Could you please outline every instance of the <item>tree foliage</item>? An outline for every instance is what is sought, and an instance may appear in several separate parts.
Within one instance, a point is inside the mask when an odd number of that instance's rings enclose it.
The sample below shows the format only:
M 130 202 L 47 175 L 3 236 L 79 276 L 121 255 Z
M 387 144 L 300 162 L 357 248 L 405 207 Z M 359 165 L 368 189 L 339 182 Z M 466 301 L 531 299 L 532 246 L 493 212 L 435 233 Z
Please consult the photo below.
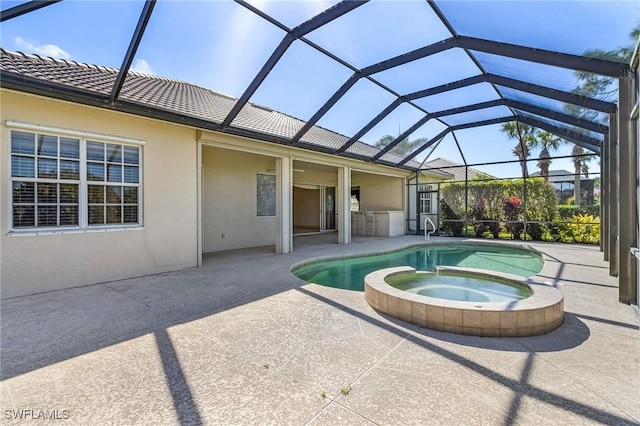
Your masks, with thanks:
M 574 169 L 574 204 L 579 206 L 581 203 L 581 175 L 584 175 L 587 179 L 589 176 L 589 171 L 588 162 L 595 157 L 595 154 L 587 154 L 583 147 L 575 144 L 572 150 Z
M 582 71 L 575 71 L 574 74 L 579 84 L 571 91 L 579 95 L 611 102 L 617 102 L 618 87 L 615 83 L 615 78 L 604 76 Z M 629 32 L 629 44 L 612 50 L 592 49 L 585 52 L 585 56 L 619 62 L 629 62 L 636 42 L 640 34 L 640 23 Z M 585 151 L 582 147 L 575 145 L 572 152 L 574 165 L 574 204 L 581 205 L 580 176 L 582 174 L 588 177 L 588 162 L 596 155 L 584 156 Z M 592 121 L 607 124 L 607 115 L 587 108 L 568 103 L 564 105 L 565 113 Z M 580 132 L 585 130 L 575 129 Z
M 403 156 L 410 153 L 425 143 L 429 142 L 429 138 L 419 138 L 414 140 L 410 140 L 407 138 L 405 138 L 392 148 L 390 152 L 398 155 Z M 384 148 L 396 139 L 396 138 L 391 135 L 385 135 L 378 140 L 374 145 L 376 147 L 380 149 Z
M 528 176 L 527 160 L 530 154 L 530 149 L 532 145 L 534 137 L 534 128 L 528 125 L 520 123 L 516 121 L 512 121 L 503 124 L 500 130 L 503 133 L 510 139 L 516 139 L 516 144 L 512 151 L 514 155 L 516 155 L 520 161 L 523 178 Z
M 552 162 L 550 152 L 558 149 L 563 140 L 550 132 L 544 131 L 528 125 L 514 121 L 503 124 L 500 130 L 503 133 L 510 139 L 516 140 L 516 144 L 512 151 L 515 156 L 520 160 L 521 169 L 523 178 L 528 176 L 528 171 L 527 160 L 531 154 L 531 150 L 539 148 L 540 152 L 538 160 L 538 166 L 540 169 L 541 175 L 547 182 L 548 180 L 550 163 Z
M 548 182 L 550 164 L 552 163 L 550 152 L 558 149 L 563 140 L 557 136 L 547 131 L 539 130 L 535 132 L 533 143 L 533 146 L 541 148 L 538 161 L 538 167 L 539 167 L 541 176 Z
M 557 213 L 557 196 L 553 187 L 541 178 L 530 178 L 526 180 L 527 190 L 526 211 L 524 200 L 524 179 L 508 180 L 473 180 L 468 182 L 466 195 L 467 207 L 465 207 L 465 182 L 446 183 L 441 185 L 441 208 L 443 223 L 443 229 L 450 231 L 455 235 L 462 235 L 463 226 L 465 221 L 474 226 L 474 230 L 477 236 L 481 236 L 484 232 L 488 231 L 497 239 L 501 226 L 506 226 L 517 238 L 522 232 L 522 223 L 507 226 L 506 222 L 525 221 L 532 221 L 549 222 L 555 220 Z M 543 225 L 532 223 L 527 225 L 527 232 L 531 238 L 539 240 L 546 229 Z
M 573 93 L 606 101 L 613 102 L 617 101 L 617 86 L 613 77 L 602 76 L 582 71 L 575 71 L 574 74 L 578 80 L 578 84 L 572 91 Z M 585 56 L 619 62 L 629 62 L 636 42 L 640 34 L 640 24 L 637 24 L 629 34 L 629 44 L 612 50 L 592 49 L 585 52 Z M 565 104 L 564 108 L 567 113 L 579 117 L 606 124 L 606 115 L 590 109 L 571 104 Z

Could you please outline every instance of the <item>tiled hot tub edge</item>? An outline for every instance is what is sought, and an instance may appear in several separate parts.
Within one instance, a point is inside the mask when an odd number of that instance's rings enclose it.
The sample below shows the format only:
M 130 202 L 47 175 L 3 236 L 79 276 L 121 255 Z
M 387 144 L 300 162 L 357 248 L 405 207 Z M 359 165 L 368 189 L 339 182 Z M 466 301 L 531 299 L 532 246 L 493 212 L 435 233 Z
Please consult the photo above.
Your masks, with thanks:
M 407 322 L 434 330 L 468 335 L 502 337 L 518 337 L 538 335 L 548 333 L 561 325 L 564 318 L 563 295 L 555 288 L 529 280 L 523 280 L 508 274 L 497 273 L 468 268 L 446 267 L 439 267 L 440 270 L 458 271 L 482 277 L 487 276 L 515 282 L 530 287 L 533 291 L 533 295 L 525 299 L 512 302 L 470 302 L 445 300 L 411 293 L 394 288 L 385 282 L 385 278 L 392 275 L 414 271 L 412 267 L 404 266 L 375 271 L 365 276 L 365 299 L 376 310 Z

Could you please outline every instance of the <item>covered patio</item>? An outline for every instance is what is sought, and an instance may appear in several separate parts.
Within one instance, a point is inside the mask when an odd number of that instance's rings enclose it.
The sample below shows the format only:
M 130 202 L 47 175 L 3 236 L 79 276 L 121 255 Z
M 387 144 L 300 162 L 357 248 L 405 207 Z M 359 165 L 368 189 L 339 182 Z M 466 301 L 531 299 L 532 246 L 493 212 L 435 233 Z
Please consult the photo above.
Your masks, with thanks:
M 239 424 L 457 424 L 583 424 L 640 425 L 639 236 L 640 42 L 636 17 L 626 2 L 462 2 L 434 0 L 405 2 L 333 0 L 326 2 L 199 1 L 78 2 L 46 1 L 5 1 L 1 11 L 2 167 L 0 265 L 2 269 L 0 403 L 6 423 L 42 420 L 75 424 Z M 505 167 L 514 162 L 512 142 L 495 137 L 505 124 L 537 128 L 584 150 L 554 160 L 595 156 L 600 161 L 601 190 L 599 246 L 521 240 L 501 242 L 529 246 L 544 254 L 544 267 L 534 278 L 564 294 L 564 324 L 548 334 L 532 337 L 474 337 L 430 330 L 384 315 L 367 305 L 363 293 L 305 282 L 291 273 L 292 264 L 313 258 L 376 253 L 425 242 L 421 234 L 386 238 L 351 230 L 351 204 L 363 210 L 399 211 L 408 220 L 403 232 L 415 231 L 437 203 L 436 190 L 419 178 L 426 171 L 447 177 L 447 167 L 425 168 L 432 156 L 454 153 L 461 158 L 467 186 L 469 168 L 487 165 Z M 79 195 L 64 200 L 37 188 L 62 188 Z M 105 195 L 110 187 L 137 195 L 128 202 Z M 296 200 L 313 200 L 312 225 L 299 218 L 309 215 Z M 584 90 L 590 78 L 604 84 L 604 93 Z M 631 46 L 622 46 L 621 32 L 636 34 Z M 236 187 L 241 167 L 251 179 Z M 72 164 L 72 178 L 64 176 L 62 164 Z M 39 152 L 46 137 L 56 148 Z M 62 150 L 71 135 L 74 149 Z
M 529 244 L 544 254 L 545 266 L 536 278 L 556 287 L 565 295 L 565 323 L 556 330 L 544 336 L 521 338 L 480 338 L 427 330 L 377 313 L 364 300 L 363 293 L 307 284 L 290 273 L 291 265 L 305 258 L 395 249 L 422 241 L 421 237 L 375 238 L 354 237 L 353 244 L 338 246 L 325 235 L 295 237 L 296 251 L 282 256 L 261 248 L 228 251 L 205 257 L 202 267 L 157 275 L 2 300 L 2 403 L 5 420 L 54 415 L 76 424 L 455 424 L 639 424 L 640 420 L 637 391 L 640 387 L 638 315 L 634 307 L 617 303 L 617 284 L 597 247 L 544 243 Z
M 1 12 L 4 49 L 57 47 L 62 56 L 52 60 L 3 51 L 2 89 L 170 123 L 222 137 L 231 136 L 289 149 L 313 152 L 401 171 L 408 177 L 420 171 L 435 149 L 449 147 L 462 159 L 465 167 L 481 164 L 506 165 L 498 155 L 513 150 L 496 142 L 495 127 L 506 124 L 533 126 L 585 150 L 569 157 L 598 156 L 601 164 L 601 251 L 611 276 L 618 276 L 620 302 L 637 305 L 640 280 L 638 269 L 638 117 L 639 107 L 637 10 L 627 2 L 497 2 L 411 1 L 399 7 L 383 1 L 290 2 L 285 8 L 278 2 L 191 2 L 187 7 L 177 2 L 66 2 L 54 1 L 8 2 Z M 46 38 L 85 50 L 74 43 L 87 39 L 102 49 L 90 49 L 70 61 L 71 55 L 55 44 L 35 45 L 24 39 L 23 29 L 43 29 L 42 21 L 57 22 L 57 17 L 78 13 L 87 18 L 78 20 L 92 30 L 70 25 L 46 34 Z M 279 178 L 277 252 L 290 252 L 293 230 L 290 215 L 292 157 L 284 156 Z M 218 91 L 192 97 L 179 95 L 193 90 L 164 85 L 175 78 Z M 345 164 L 340 170 L 342 217 L 346 218 L 351 167 Z M 70 65 L 109 73 L 91 78 L 68 79 Z M 338 242 L 349 244 L 349 220 L 344 219 Z M 197 264 L 201 260 L 203 232 L 198 232 Z M 153 73 L 149 61 L 158 64 L 158 79 L 148 80 Z M 30 123 L 9 120 L 12 126 L 34 126 Z M 95 57 L 94 52 L 113 52 L 112 57 Z M 482 138 L 482 132 L 493 129 L 493 137 Z M 198 64 L 173 68 L 172 64 Z M 478 139 L 487 144 L 479 150 Z

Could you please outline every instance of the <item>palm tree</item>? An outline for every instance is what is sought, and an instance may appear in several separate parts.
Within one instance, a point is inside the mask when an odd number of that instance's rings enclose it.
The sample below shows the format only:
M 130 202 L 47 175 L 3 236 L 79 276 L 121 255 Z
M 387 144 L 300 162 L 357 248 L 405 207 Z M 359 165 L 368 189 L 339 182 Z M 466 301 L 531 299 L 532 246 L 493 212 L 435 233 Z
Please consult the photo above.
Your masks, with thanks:
M 576 144 L 575 144 L 572 150 L 574 169 L 574 205 L 581 205 L 581 175 L 584 175 L 587 179 L 589 176 L 589 168 L 587 162 L 595 156 L 594 154 L 586 154 L 584 148 Z
M 528 169 L 526 160 L 527 160 L 530 154 L 530 150 L 529 145 L 523 143 L 519 143 L 512 149 L 512 153 L 519 158 L 521 167 L 522 174 L 523 178 L 528 176 Z
M 398 155 L 403 156 L 413 151 L 418 147 L 423 144 L 428 142 L 430 140 L 427 138 L 420 138 L 410 141 L 407 137 L 401 141 L 389 151 Z M 379 139 L 374 145 L 376 147 L 381 149 L 385 147 L 397 138 L 387 134 Z
M 510 139 L 516 139 L 518 142 L 512 151 L 514 155 L 516 155 L 520 161 L 523 179 L 524 178 L 528 177 L 528 173 L 527 160 L 530 154 L 530 149 L 534 142 L 533 127 L 514 121 L 512 122 L 508 122 L 503 124 L 500 130 L 503 133 Z
M 580 95 L 607 101 L 615 102 L 617 98 L 618 86 L 615 78 L 593 74 L 585 71 L 575 71 L 574 74 L 578 81 L 578 86 L 571 91 Z M 629 42 L 624 46 L 612 50 L 592 49 L 584 52 L 584 56 L 620 62 L 629 63 L 640 33 L 640 24 L 637 24 L 629 34 Z M 583 107 L 577 106 L 573 104 L 565 104 L 564 108 L 565 112 L 578 117 L 586 118 L 593 121 L 602 122 L 606 119 L 606 115 L 600 114 L 596 111 Z
M 544 178 L 545 182 L 548 182 L 549 176 L 549 168 L 552 161 L 549 150 L 557 150 L 562 141 L 560 138 L 549 132 L 538 130 L 535 134 L 533 145 L 542 148 L 539 156 L 538 165 L 542 177 Z

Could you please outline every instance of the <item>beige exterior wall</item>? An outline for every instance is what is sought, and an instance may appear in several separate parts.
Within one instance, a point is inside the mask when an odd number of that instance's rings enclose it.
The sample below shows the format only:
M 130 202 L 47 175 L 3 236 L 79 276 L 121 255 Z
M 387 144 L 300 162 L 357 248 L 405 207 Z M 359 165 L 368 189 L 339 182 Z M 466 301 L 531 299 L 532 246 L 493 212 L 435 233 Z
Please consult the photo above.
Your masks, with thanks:
M 406 191 L 403 179 L 398 177 L 383 176 L 381 175 L 354 171 L 352 174 L 352 187 L 359 187 L 360 191 L 360 211 L 370 210 L 371 211 L 404 211 L 404 192 Z
M 303 166 L 299 170 L 294 162 L 293 184 L 314 185 L 332 187 L 337 187 L 337 170 L 329 171 L 324 171 L 312 170 Z M 300 171 L 304 169 L 304 172 Z
M 434 175 L 426 173 L 421 173 L 419 176 L 419 183 L 441 183 L 453 179 L 453 177 L 449 178 L 445 178 L 441 176 Z M 415 177 L 415 174 L 412 174 L 412 177 Z
M 425 226 L 425 218 L 428 217 L 437 226 L 438 219 L 439 201 L 436 193 L 433 193 L 431 197 L 431 214 L 421 214 L 416 218 L 417 209 L 420 202 L 416 197 L 416 185 L 415 174 L 412 174 L 409 180 L 411 192 L 408 196 L 409 201 L 408 204 L 409 212 L 408 232 L 412 233 L 416 231 L 416 226 L 423 231 Z M 438 185 L 446 180 L 441 174 L 421 173 L 418 179 L 419 184 L 424 185 L 431 185 L 434 191 L 438 189 Z M 428 230 L 432 230 L 431 225 L 427 224 Z M 452 177 L 447 178 L 451 179 Z
M 419 175 L 419 184 L 431 185 L 431 189 L 435 191 L 439 188 L 439 184 L 446 181 L 443 177 L 426 174 L 423 173 Z M 437 199 L 436 194 L 432 194 L 431 207 L 431 212 L 435 213 L 427 216 L 435 223 L 437 218 L 437 214 L 435 214 L 438 210 L 438 204 L 439 200 Z M 421 224 L 423 224 L 425 215 L 421 215 Z
M 276 244 L 276 217 L 257 217 L 257 173 L 275 174 L 276 161 L 274 157 L 264 156 L 237 151 L 204 146 L 202 155 L 203 163 L 203 247 L 204 253 L 227 250 Z
M 373 210 L 393 210 L 405 212 L 404 179 L 409 176 L 409 172 L 372 163 L 310 151 L 301 148 L 268 143 L 260 143 L 250 139 L 208 131 L 197 131 L 197 140 L 203 144 L 203 152 L 212 147 L 227 150 L 256 154 L 260 156 L 292 160 L 293 165 L 292 180 L 293 185 L 300 184 L 338 187 L 338 174 L 341 168 L 347 168 L 351 170 L 352 181 L 350 186 L 360 186 L 362 191 L 366 191 L 364 209 Z
M 196 266 L 200 257 L 199 244 L 204 252 L 274 244 L 278 238 L 276 217 L 258 217 L 256 211 L 256 173 L 274 173 L 278 158 L 293 162 L 295 168 L 303 168 L 304 172 L 292 172 L 292 183 L 337 187 L 339 168 L 356 169 L 353 185 L 360 186 L 363 197 L 363 207 L 372 210 L 403 210 L 403 178 L 407 175 L 405 171 L 340 157 L 228 135 L 202 131 L 156 120 L 6 90 L 2 90 L 0 136 L 0 297 L 11 297 L 163 272 Z M 142 210 L 143 226 L 132 228 L 77 229 L 60 232 L 11 232 L 10 128 L 6 125 L 7 121 L 57 128 L 63 135 L 65 130 L 140 140 L 144 142 L 142 149 Z M 201 174 L 197 165 L 200 154 L 202 159 Z M 199 235 L 199 216 L 202 228 Z
M 197 151 L 195 130 L 154 120 L 140 118 L 96 108 L 82 106 L 3 90 L 1 98 L 0 197 L 1 297 L 9 297 L 47 291 L 191 267 L 197 265 Z M 10 203 L 10 129 L 5 125 L 7 119 L 40 125 L 144 140 L 142 169 L 143 195 L 143 228 L 102 232 L 80 230 L 63 234 L 21 235 L 9 233 L 11 208 Z
M 293 187 L 293 216 L 294 232 L 299 229 L 300 232 L 306 232 L 319 231 L 320 227 L 320 189 L 310 189 L 297 187 Z

